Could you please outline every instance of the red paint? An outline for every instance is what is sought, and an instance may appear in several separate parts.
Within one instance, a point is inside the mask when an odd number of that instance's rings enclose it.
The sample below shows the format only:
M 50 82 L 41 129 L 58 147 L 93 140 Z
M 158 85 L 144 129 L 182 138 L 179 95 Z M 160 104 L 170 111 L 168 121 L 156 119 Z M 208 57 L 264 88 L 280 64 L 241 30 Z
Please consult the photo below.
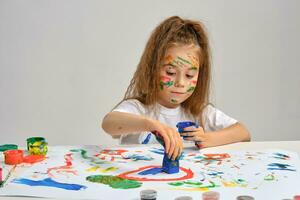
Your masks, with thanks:
M 29 156 L 25 156 L 23 160 L 24 163 L 29 163 L 31 164 L 42 161 L 46 158 L 45 155 L 27 155 Z
M 122 154 L 123 153 L 129 151 L 127 150 L 120 149 L 116 150 L 105 149 L 101 151 L 100 154 L 101 155 L 102 154 L 113 155 L 117 155 L 121 156 Z
M 293 198 L 293 200 L 300 200 L 300 195 L 295 195 Z
M 135 170 L 129 171 L 118 175 L 118 177 L 126 179 L 134 180 L 139 181 L 177 181 L 184 180 L 188 179 L 193 178 L 194 174 L 190 169 L 185 169 L 187 168 L 180 167 L 180 170 L 186 173 L 187 174 L 181 177 L 176 178 L 172 178 L 160 179 L 141 177 L 132 177 L 128 175 L 142 171 L 146 169 L 160 167 L 162 166 L 158 166 L 150 165 L 151 166 L 146 166 L 139 168 Z
M 4 152 L 5 158 L 5 164 L 12 165 L 14 165 L 22 163 L 23 159 L 24 151 L 22 150 L 8 150 Z
M 0 166 L 0 182 L 2 182 L 2 168 Z
M 165 83 L 170 81 L 171 79 L 169 77 L 165 76 L 160 76 L 161 81 L 165 82 Z
M 66 165 L 57 167 L 48 168 L 47 173 L 50 176 L 48 177 L 53 177 L 53 173 L 52 175 L 51 171 L 56 170 L 56 172 L 60 173 L 61 172 L 71 173 L 76 175 L 77 174 L 75 170 L 72 170 L 72 153 L 68 153 L 70 154 L 66 154 L 64 157 Z
M 191 83 L 193 83 L 195 86 L 197 84 L 197 80 L 192 80 Z

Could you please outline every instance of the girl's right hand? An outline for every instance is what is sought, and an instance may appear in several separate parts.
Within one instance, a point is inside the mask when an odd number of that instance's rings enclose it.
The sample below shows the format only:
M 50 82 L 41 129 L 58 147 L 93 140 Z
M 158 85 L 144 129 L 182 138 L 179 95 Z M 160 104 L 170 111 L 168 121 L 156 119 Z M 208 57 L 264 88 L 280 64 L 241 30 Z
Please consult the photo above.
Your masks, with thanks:
M 168 155 L 168 157 L 174 160 L 179 156 L 180 156 L 183 149 L 183 143 L 179 133 L 175 130 L 175 129 L 163 124 L 156 120 L 150 119 L 148 119 L 148 125 L 147 129 L 152 132 L 156 132 L 155 131 L 159 133 L 163 139 L 165 144 L 165 150 Z

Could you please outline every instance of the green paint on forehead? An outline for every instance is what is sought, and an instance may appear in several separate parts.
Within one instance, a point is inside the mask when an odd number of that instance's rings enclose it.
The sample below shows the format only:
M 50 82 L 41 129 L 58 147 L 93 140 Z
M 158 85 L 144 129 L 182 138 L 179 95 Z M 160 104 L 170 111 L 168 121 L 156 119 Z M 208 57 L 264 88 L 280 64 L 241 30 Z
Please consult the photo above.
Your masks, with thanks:
M 198 68 L 194 66 L 193 65 L 190 69 L 189 67 L 189 70 L 196 70 L 194 71 L 198 70 Z
M 192 65 L 194 65 L 192 63 L 187 60 L 182 58 L 179 56 L 177 56 L 177 58 L 185 63 Z

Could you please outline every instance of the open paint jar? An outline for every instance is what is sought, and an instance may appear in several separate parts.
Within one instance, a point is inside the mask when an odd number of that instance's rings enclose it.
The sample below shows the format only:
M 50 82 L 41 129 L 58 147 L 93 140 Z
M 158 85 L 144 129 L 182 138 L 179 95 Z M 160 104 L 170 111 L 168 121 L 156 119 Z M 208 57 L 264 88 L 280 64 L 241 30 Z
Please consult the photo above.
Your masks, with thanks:
M 34 155 L 46 155 L 48 151 L 48 144 L 45 139 L 46 138 L 40 137 L 32 137 L 27 139 L 27 149 L 29 153 L 29 154 Z
M 8 150 L 4 152 L 5 162 L 5 164 L 12 165 L 14 165 L 19 164 L 23 162 L 23 158 L 24 152 L 23 150 Z

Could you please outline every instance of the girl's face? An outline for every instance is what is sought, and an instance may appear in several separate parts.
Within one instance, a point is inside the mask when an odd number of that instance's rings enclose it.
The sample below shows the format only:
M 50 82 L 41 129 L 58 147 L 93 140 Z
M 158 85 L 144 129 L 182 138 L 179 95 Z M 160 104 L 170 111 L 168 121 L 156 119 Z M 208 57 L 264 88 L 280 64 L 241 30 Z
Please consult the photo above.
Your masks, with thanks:
M 189 97 L 191 96 L 196 86 L 198 78 L 199 66 L 199 62 L 198 57 L 199 47 L 195 47 L 194 45 L 184 45 L 180 46 L 176 46 L 172 47 L 167 50 L 166 55 L 163 62 L 164 63 L 160 70 L 160 90 L 158 94 L 158 103 L 166 107 L 170 108 L 174 108 L 178 106 L 183 102 Z

